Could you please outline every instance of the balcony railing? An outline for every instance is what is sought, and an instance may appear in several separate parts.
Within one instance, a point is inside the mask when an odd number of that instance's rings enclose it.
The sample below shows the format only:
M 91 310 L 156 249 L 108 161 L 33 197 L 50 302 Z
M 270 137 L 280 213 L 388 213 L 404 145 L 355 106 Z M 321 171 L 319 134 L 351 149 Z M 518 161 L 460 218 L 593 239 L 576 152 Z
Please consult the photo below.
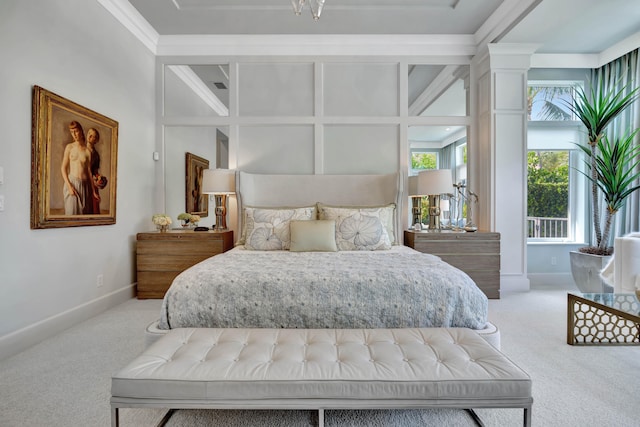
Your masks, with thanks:
M 532 217 L 527 217 L 527 222 L 528 238 L 549 238 L 566 239 L 568 236 L 568 218 L 562 218 Z

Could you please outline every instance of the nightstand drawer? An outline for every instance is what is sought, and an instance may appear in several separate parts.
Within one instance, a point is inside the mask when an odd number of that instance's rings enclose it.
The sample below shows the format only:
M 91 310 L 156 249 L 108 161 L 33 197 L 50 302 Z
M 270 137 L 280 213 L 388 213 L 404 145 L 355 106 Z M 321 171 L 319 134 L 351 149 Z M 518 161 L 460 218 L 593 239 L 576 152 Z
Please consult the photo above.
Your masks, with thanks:
M 456 255 L 462 254 L 463 255 L 468 254 L 473 255 L 481 253 L 482 254 L 500 254 L 500 242 L 495 240 L 483 242 L 484 241 L 465 241 L 461 240 L 455 241 L 436 240 L 432 241 L 431 240 L 427 241 L 418 239 L 414 245 L 414 249 L 424 253 L 437 253 L 441 255 L 445 254 Z
M 435 233 L 406 230 L 404 234 L 405 245 L 421 252 L 439 256 L 442 260 L 467 273 L 481 290 L 490 298 L 499 298 L 500 292 L 500 234 L 493 232 L 482 232 L 460 233 L 447 232 Z
M 173 240 L 169 241 L 147 240 L 137 242 L 137 254 L 150 257 L 161 256 L 186 256 L 195 255 L 195 256 L 215 254 L 223 252 L 224 244 L 222 240 Z
M 500 254 L 487 254 L 477 253 L 465 255 L 459 255 L 443 254 L 439 254 L 433 254 L 440 257 L 444 261 L 468 273 L 470 271 L 500 271 Z
M 195 232 L 191 230 L 173 230 L 166 232 L 138 233 L 137 238 L 136 258 L 137 266 L 137 298 L 162 298 L 176 276 L 186 269 L 210 257 L 227 251 L 233 247 L 233 231 L 217 232 Z

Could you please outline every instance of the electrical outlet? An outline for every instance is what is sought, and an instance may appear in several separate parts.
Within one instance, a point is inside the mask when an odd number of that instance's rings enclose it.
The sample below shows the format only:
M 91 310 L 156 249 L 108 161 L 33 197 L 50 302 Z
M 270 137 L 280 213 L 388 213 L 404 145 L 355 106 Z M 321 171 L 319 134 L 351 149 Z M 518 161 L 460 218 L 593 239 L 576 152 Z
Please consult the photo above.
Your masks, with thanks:
M 103 285 L 103 274 L 98 274 L 97 277 L 96 283 L 97 287 L 102 287 Z
M 557 258 L 555 257 L 551 257 L 551 265 L 553 266 L 557 265 Z

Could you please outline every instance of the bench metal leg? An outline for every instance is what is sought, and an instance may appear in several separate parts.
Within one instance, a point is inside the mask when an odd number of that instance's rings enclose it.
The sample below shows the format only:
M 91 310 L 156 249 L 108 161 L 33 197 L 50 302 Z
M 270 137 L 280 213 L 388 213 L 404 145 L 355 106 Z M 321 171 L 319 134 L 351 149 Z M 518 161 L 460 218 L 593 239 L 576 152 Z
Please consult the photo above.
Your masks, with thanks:
M 481 427 L 485 427 L 485 426 L 478 414 L 471 408 L 467 408 L 469 409 L 465 409 L 470 415 L 478 426 Z
M 156 427 L 164 427 L 170 419 L 174 413 L 175 413 L 176 409 L 169 409 L 162 419 L 159 422 Z
M 119 427 L 119 408 L 115 407 L 112 406 L 111 411 L 111 426 L 114 427 Z
M 532 419 L 531 412 L 531 408 L 524 407 L 524 418 L 523 423 L 524 427 L 530 427 L 531 425 L 531 417 Z

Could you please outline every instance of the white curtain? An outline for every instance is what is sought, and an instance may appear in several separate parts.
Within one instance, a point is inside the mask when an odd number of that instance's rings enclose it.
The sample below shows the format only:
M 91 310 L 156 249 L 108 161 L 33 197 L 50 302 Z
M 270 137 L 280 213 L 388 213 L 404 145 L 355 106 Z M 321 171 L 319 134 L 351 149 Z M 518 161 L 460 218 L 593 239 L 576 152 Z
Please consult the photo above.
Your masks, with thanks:
M 593 70 L 591 77 L 591 82 L 597 82 L 601 77 L 605 85 L 605 89 L 616 87 L 620 88 L 626 86 L 630 89 L 640 86 L 640 49 L 637 49 L 609 63 L 598 69 Z M 615 215 L 610 238 L 610 244 L 613 245 L 614 236 L 621 236 L 636 231 L 640 231 L 640 189 L 628 197 L 623 208 Z M 608 128 L 608 134 L 611 139 L 613 134 L 622 135 L 640 127 L 640 100 L 638 100 L 621 114 Z M 636 134 L 635 141 L 636 145 L 640 144 L 640 136 Z
M 455 142 L 444 147 L 440 150 L 439 169 L 453 169 L 455 166 Z

